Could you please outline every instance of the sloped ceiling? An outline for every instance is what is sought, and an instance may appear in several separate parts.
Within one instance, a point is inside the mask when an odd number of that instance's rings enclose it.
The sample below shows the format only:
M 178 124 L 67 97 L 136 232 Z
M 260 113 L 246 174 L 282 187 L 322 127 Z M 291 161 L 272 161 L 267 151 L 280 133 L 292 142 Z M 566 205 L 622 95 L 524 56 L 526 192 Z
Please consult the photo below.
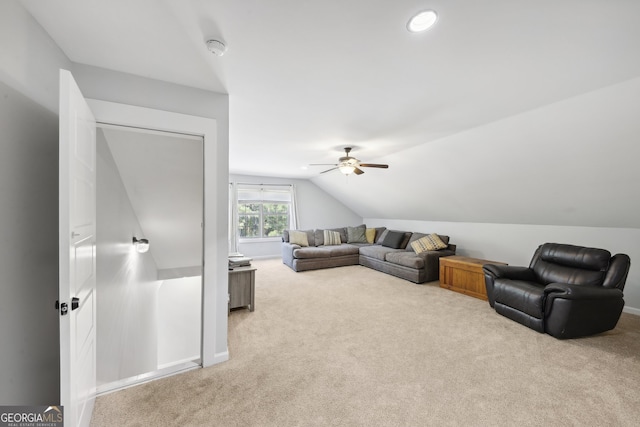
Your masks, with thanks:
M 137 238 L 147 238 L 150 243 L 150 252 L 154 259 L 159 270 L 180 269 L 202 266 L 203 162 L 203 146 L 201 138 L 172 134 L 164 132 L 149 132 L 112 126 L 101 129 L 112 154 L 133 209 L 144 235 Z
M 54 2 L 27 0 L 22 2 L 72 61 L 204 89 L 230 93 L 230 172 L 240 174 L 310 178 L 364 217 L 485 222 L 640 227 L 637 205 L 629 200 L 640 177 L 630 159 L 637 156 L 637 124 L 627 116 L 631 108 L 638 112 L 640 52 L 640 1 L 552 0 L 531 1 L 407 0 L 308 1 L 166 0 L 111 1 L 61 0 Z M 319 175 L 321 169 L 308 163 L 333 163 L 346 145 L 354 147 L 353 155 L 366 162 L 390 163 L 390 170 L 369 170 L 362 176 L 346 179 L 338 173 Z M 411 15 L 423 9 L 436 9 L 440 20 L 430 32 L 411 35 L 404 26 Z M 222 38 L 230 48 L 224 57 L 215 57 L 205 49 L 205 39 Z

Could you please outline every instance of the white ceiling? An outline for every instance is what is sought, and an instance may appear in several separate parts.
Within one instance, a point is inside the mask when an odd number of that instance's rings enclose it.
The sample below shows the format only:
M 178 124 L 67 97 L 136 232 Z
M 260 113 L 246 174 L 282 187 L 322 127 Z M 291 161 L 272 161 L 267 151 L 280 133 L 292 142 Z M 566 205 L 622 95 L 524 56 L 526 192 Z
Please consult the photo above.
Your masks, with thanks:
M 295 1 L 285 0 L 112 0 L 108 1 L 62 0 L 55 1 L 27 0 L 23 3 L 72 61 L 219 92 L 230 93 L 230 168 L 232 173 L 305 177 L 316 176 L 319 168 L 300 169 L 308 163 L 334 162 L 344 146 L 355 146 L 354 155 L 371 163 L 395 152 L 547 104 L 640 75 L 640 57 L 638 51 L 640 4 L 637 0 L 598 1 L 594 0 L 487 0 L 351 0 Z M 428 8 L 438 11 L 439 21 L 430 32 L 412 35 L 404 27 L 413 13 Z M 220 38 L 228 44 L 228 53 L 218 58 L 206 50 L 205 39 Z
M 482 0 L 304 0 L 108 0 L 23 0 L 23 4 L 72 61 L 230 95 L 230 172 L 235 174 L 309 178 L 363 217 L 457 221 L 627 227 L 640 226 L 640 192 L 633 183 L 640 181 L 640 172 L 630 161 L 640 150 L 637 143 L 638 121 L 629 115 L 640 106 L 640 71 L 640 0 Z M 322 167 L 301 168 L 310 163 L 334 163 L 346 146 L 354 147 L 352 155 L 365 162 L 390 164 L 388 171 L 367 169 L 365 175 L 347 180 L 337 172 L 319 175 Z M 435 27 L 424 34 L 411 34 L 405 27 L 410 16 L 423 9 L 434 9 L 440 17 Z M 213 56 L 204 45 L 208 38 L 224 39 L 229 51 L 222 57 Z M 416 199 L 397 198 L 399 187 L 415 193 Z M 602 195 L 598 209 L 593 209 L 594 193 Z M 550 198 L 545 204 L 529 196 Z

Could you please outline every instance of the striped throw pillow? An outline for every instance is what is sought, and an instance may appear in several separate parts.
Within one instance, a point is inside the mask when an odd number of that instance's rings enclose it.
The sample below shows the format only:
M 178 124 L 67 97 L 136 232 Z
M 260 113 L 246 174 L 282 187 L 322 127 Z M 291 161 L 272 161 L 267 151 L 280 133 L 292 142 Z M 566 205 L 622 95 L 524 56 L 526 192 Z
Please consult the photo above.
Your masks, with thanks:
M 340 245 L 341 243 L 340 233 L 336 231 L 324 230 L 324 245 Z
M 433 233 L 423 237 L 411 243 L 411 245 L 416 254 L 418 254 L 427 251 L 432 251 L 436 250 L 445 249 L 447 246 L 439 237 L 437 234 Z

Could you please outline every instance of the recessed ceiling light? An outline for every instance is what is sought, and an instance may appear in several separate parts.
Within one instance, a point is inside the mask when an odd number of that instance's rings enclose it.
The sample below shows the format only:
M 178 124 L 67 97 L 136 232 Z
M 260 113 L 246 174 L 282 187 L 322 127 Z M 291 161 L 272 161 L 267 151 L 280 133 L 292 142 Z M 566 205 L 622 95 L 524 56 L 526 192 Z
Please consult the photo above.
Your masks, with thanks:
M 431 10 L 427 10 L 419 13 L 412 17 L 407 24 L 407 29 L 411 32 L 421 32 L 426 30 L 432 27 L 436 23 L 437 19 L 437 15 L 435 11 Z

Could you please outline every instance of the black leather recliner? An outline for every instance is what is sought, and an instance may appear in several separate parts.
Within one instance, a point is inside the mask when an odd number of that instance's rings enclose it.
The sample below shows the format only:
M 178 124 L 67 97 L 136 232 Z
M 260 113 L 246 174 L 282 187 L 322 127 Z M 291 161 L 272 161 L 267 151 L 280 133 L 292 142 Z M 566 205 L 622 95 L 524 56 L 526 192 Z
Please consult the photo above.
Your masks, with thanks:
M 618 254 L 612 257 L 610 251 L 565 244 L 546 243 L 538 247 L 528 267 L 487 264 L 483 266 L 488 300 L 491 306 L 499 313 L 539 332 L 545 332 L 557 338 L 572 338 L 596 334 L 615 328 L 624 306 L 623 291 L 630 266 L 630 258 L 625 254 Z

